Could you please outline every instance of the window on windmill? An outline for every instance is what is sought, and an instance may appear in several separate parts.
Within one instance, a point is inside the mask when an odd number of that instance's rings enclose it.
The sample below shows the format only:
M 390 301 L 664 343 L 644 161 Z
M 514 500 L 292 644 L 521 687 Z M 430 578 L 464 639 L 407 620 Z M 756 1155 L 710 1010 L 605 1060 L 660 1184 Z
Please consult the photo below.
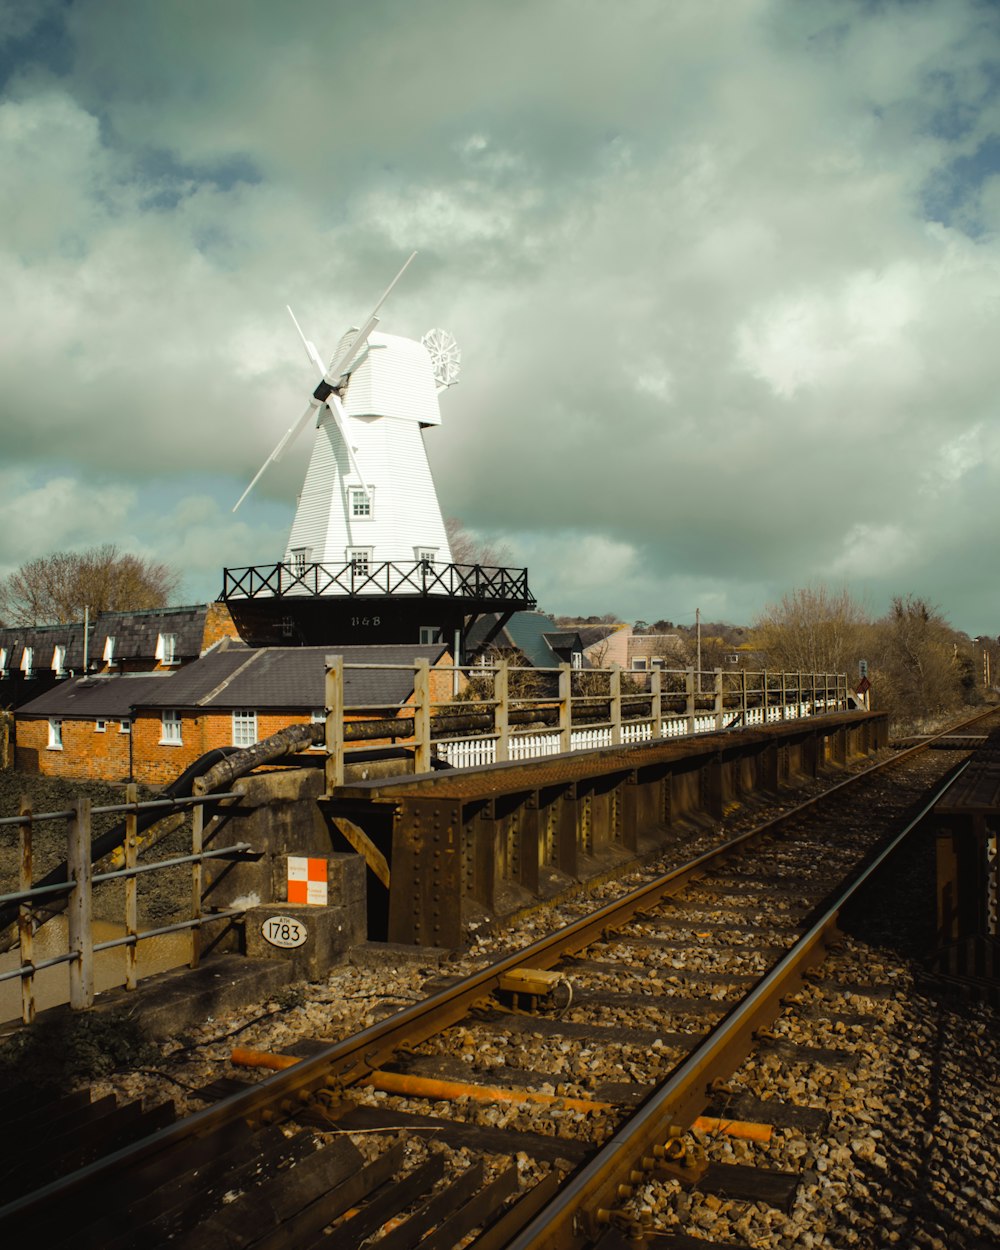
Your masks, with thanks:
M 368 576 L 370 572 L 372 552 L 372 548 L 349 548 L 346 553 L 353 575 Z
M 305 571 L 307 565 L 311 562 L 312 549 L 307 547 L 291 549 L 291 561 L 293 572 L 297 575 L 302 575 Z
M 257 742 L 257 711 L 241 709 L 232 711 L 232 745 L 236 747 L 245 748 L 252 746 Z
M 172 633 L 160 633 L 158 639 L 154 657 L 164 665 L 170 665 L 176 663 L 176 635 Z
M 182 745 L 182 725 L 180 712 L 173 710 L 164 710 L 161 714 L 161 745 Z
M 63 645 L 57 644 L 54 648 L 51 666 L 52 671 L 59 677 L 66 676 L 66 671 L 65 667 L 66 647 Z
M 63 750 L 62 723 L 62 718 L 49 718 L 48 723 L 48 749 L 53 750 Z
M 350 513 L 353 518 L 366 518 L 371 517 L 373 513 L 371 492 L 362 487 L 349 487 Z
M 437 550 L 433 548 L 421 547 L 417 547 L 415 550 L 416 561 L 420 563 L 428 570 L 434 567 L 436 560 Z
M 33 676 L 33 649 L 27 646 L 23 648 L 20 665 L 20 669 L 26 679 Z

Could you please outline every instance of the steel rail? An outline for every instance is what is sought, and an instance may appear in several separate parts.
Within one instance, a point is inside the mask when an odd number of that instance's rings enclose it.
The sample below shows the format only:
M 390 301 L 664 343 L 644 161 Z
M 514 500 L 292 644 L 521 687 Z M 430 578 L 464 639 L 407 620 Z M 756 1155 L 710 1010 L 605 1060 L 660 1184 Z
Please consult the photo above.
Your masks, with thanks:
M 254 1123 L 281 1113 L 293 1116 L 296 1105 L 305 1105 L 319 1089 L 341 1091 L 388 1061 L 402 1044 L 416 1045 L 462 1019 L 475 1004 L 488 999 L 507 972 L 522 966 L 550 968 L 566 953 L 584 947 L 608 930 L 700 877 L 709 864 L 721 862 L 751 840 L 762 838 L 778 826 L 791 821 L 830 796 L 929 748 L 937 739 L 955 731 L 955 726 L 859 773 L 746 832 L 520 950 L 364 1030 L 330 1046 L 249 1088 L 187 1117 L 130 1146 L 124 1147 L 0 1208 L 0 1229 L 10 1220 L 24 1221 L 53 1201 L 75 1193 L 96 1181 L 118 1179 L 123 1168 L 161 1155 L 191 1136 L 209 1133 L 242 1119 Z M 990 709 L 959 724 L 971 724 L 997 711 Z
M 861 869 L 779 961 L 684 1060 L 604 1147 L 575 1173 L 554 1198 L 508 1246 L 507 1250 L 563 1250 L 593 1241 L 613 1219 L 618 1187 L 637 1165 L 637 1161 L 666 1139 L 673 1124 L 687 1129 L 710 1100 L 710 1082 L 730 1075 L 743 1059 L 754 1031 L 779 1013 L 782 999 L 810 966 L 822 960 L 842 908 L 923 820 L 966 768 L 968 760 L 954 772 L 912 820 Z

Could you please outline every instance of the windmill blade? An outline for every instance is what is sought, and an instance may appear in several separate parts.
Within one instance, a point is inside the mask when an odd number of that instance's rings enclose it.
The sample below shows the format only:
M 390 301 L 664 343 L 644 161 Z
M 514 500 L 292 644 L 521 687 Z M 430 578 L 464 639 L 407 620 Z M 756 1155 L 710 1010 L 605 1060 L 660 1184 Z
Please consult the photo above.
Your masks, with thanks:
M 335 355 L 326 371 L 325 380 L 331 385 L 336 385 L 343 374 L 352 363 L 355 356 L 378 322 L 377 313 L 401 278 L 418 252 L 414 251 L 408 258 L 376 304 L 369 318 L 345 347 Z
M 233 508 L 231 512 L 235 513 L 271 463 L 279 460 L 285 449 L 305 427 L 310 417 L 315 415 L 318 405 L 311 401 L 309 406 L 299 419 L 289 428 L 264 463 Z
M 349 431 L 350 418 L 343 407 L 338 395 L 334 391 L 326 401 L 332 412 L 345 443 L 352 470 L 359 479 L 366 496 L 370 496 L 370 492 L 355 455 L 354 449 L 351 442 Z
M 306 351 L 307 355 L 317 368 L 322 377 L 325 371 L 322 360 L 314 344 L 309 340 L 305 336 L 290 306 L 286 305 L 286 308 L 293 322 Z

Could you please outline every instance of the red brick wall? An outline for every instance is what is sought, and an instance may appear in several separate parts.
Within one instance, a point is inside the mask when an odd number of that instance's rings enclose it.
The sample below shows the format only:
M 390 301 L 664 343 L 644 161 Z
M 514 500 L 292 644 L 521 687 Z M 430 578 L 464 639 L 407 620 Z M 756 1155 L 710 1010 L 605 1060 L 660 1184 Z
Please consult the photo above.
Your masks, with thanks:
M 96 732 L 94 720 L 62 720 L 63 750 L 48 748 L 49 731 L 47 719 L 23 719 L 18 717 L 16 729 L 16 768 L 21 771 L 61 777 L 107 780 L 127 780 L 129 773 L 129 735 L 120 733 L 118 720 L 107 721 L 104 733 Z
M 48 748 L 49 731 L 47 719 L 18 719 L 16 767 L 22 771 L 60 777 L 123 780 L 129 777 L 129 735 L 119 733 L 119 721 L 108 721 L 105 733 L 96 732 L 94 720 L 73 720 L 65 717 L 62 724 L 63 750 Z M 163 743 L 161 718 L 158 713 L 140 713 L 132 725 L 132 775 L 134 780 L 154 784 L 168 784 L 200 756 L 213 748 L 232 744 L 232 718 L 229 712 L 183 712 L 181 722 L 181 744 Z M 260 741 L 288 725 L 309 723 L 309 714 L 279 713 L 257 713 L 257 736 Z
M 206 614 L 202 644 L 203 652 L 226 636 L 238 640 L 239 635 L 226 603 L 214 602 L 208 605 Z

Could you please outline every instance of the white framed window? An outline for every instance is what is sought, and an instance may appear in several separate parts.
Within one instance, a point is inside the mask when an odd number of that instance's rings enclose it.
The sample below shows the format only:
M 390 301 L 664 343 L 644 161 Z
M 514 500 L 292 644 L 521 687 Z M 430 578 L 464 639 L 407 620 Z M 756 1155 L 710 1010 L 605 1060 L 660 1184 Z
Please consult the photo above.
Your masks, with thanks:
M 232 746 L 245 748 L 254 745 L 257 741 L 257 714 L 255 710 L 233 710 L 232 717 Z
M 349 487 L 348 491 L 349 501 L 349 511 L 352 519 L 365 518 L 371 518 L 373 514 L 372 494 L 363 487 Z
M 295 575 L 300 576 L 305 572 L 306 566 L 311 562 L 312 549 L 307 547 L 292 549 L 290 553 L 292 569 Z
M 172 633 L 160 633 L 158 639 L 154 657 L 164 665 L 173 665 L 176 661 L 176 635 Z
M 97 719 L 95 722 L 95 732 L 100 733 L 105 733 L 107 728 L 107 721 L 104 719 Z
M 130 719 L 121 719 L 119 722 L 119 733 L 127 735 L 131 733 L 132 723 Z
M 346 554 L 347 560 L 351 565 L 354 576 L 366 576 L 370 575 L 373 548 L 369 547 L 348 548 Z
M 115 637 L 107 634 L 103 654 L 103 661 L 109 664 L 114 661 L 115 643 Z
M 65 645 L 56 644 L 54 648 L 51 666 L 53 672 L 58 676 L 64 676 L 66 672 L 65 665 L 66 649 Z
M 632 666 L 633 670 L 640 670 L 640 671 L 648 669 L 649 665 L 647 657 L 634 657 L 632 661 Z
M 422 563 L 429 567 L 433 567 L 436 561 L 437 549 L 426 547 L 415 547 L 415 557 L 417 561 Z
M 8 654 L 6 647 L 0 647 L 0 675 L 6 675 Z
M 311 724 L 325 724 L 326 720 L 326 708 L 317 708 L 311 710 L 310 719 Z M 325 742 L 314 743 L 310 746 L 309 750 L 325 750 Z
M 419 629 L 419 641 L 421 645 L 432 645 L 441 642 L 441 628 L 434 626 L 421 626 Z
M 20 670 L 26 678 L 30 678 L 33 674 L 33 648 L 25 646 L 22 651 L 20 666 Z
M 48 723 L 48 749 L 53 750 L 63 750 L 62 718 L 49 718 Z
M 665 668 L 665 659 L 662 657 L 653 657 L 651 660 L 651 668 Z
M 583 663 L 583 657 L 581 652 L 577 651 L 573 651 L 571 654 L 571 665 L 573 669 L 582 669 Z
M 180 712 L 173 710 L 163 710 L 161 714 L 161 745 L 182 745 L 182 725 Z

